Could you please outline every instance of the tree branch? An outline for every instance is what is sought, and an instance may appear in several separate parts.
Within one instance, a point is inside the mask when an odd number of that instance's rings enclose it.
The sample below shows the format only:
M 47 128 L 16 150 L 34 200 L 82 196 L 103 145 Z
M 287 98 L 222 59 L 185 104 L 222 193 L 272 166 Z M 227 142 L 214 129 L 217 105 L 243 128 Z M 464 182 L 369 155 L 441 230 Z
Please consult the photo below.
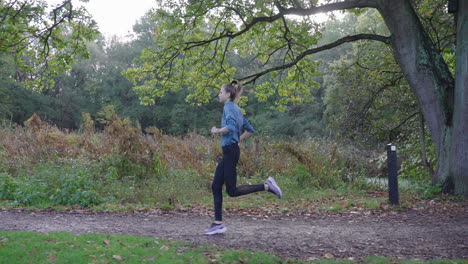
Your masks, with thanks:
M 271 17 L 257 17 L 252 20 L 253 21 L 248 24 L 247 24 L 245 28 L 235 33 L 229 32 L 222 34 L 217 37 L 206 40 L 198 41 L 188 42 L 184 43 L 188 46 L 184 49 L 186 50 L 199 46 L 205 45 L 218 40 L 225 38 L 234 38 L 239 36 L 247 32 L 248 31 L 255 25 L 262 22 L 273 22 L 278 19 L 282 17 L 281 13 Z
M 70 21 L 73 15 L 73 6 L 71 2 L 71 0 L 66 0 L 59 6 L 58 6 L 52 10 L 53 14 L 53 24 L 49 27 L 45 29 L 46 32 L 43 39 L 44 43 L 43 55 L 48 56 L 50 51 L 49 42 L 49 40 L 56 27 L 60 25 L 64 22 L 67 17 Z M 58 19 L 58 12 L 62 9 L 66 7 L 68 4 L 70 7 L 70 11 Z
M 0 21 L 0 22 L 4 22 L 8 16 L 10 12 L 10 11 L 14 10 L 14 5 L 16 4 L 17 0 L 16 0 L 10 4 L 9 5 L 6 9 L 6 11 L 1 20 Z M 24 7 L 25 7 L 26 3 L 23 3 L 21 7 L 17 10 L 16 14 L 12 16 L 13 20 L 19 14 Z
M 372 105 L 377 98 L 379 94 L 383 92 L 385 90 L 390 87 L 396 86 L 399 81 L 404 78 L 404 75 L 402 73 L 401 75 L 394 79 L 389 82 L 391 83 L 388 83 L 380 87 L 377 91 L 372 94 L 370 99 L 366 102 L 361 112 L 363 112 L 363 114 L 365 117 L 368 113 Z
M 291 15 L 308 16 L 316 14 L 321 13 L 340 10 L 345 10 L 355 8 L 366 8 L 370 7 L 374 8 L 378 7 L 375 1 L 367 0 L 347 0 L 347 1 L 332 3 L 310 8 L 285 8 L 281 7 L 279 3 L 275 1 L 275 4 L 279 10 L 278 14 L 271 16 L 258 17 L 254 17 L 250 23 L 245 24 L 245 27 L 241 30 L 234 33 L 228 32 L 221 34 L 217 37 L 205 40 L 197 41 L 186 42 L 187 47 L 184 49 L 187 50 L 199 46 L 205 45 L 223 38 L 235 38 L 245 33 L 257 24 L 262 23 L 268 22 L 270 23 L 282 18 L 286 15 Z
M 389 37 L 379 35 L 367 34 L 358 34 L 344 37 L 332 43 L 327 44 L 320 47 L 315 48 L 307 50 L 297 56 L 294 60 L 289 63 L 267 69 L 263 71 L 240 79 L 241 80 L 250 80 L 246 82 L 245 81 L 244 85 L 251 83 L 254 83 L 257 79 L 266 74 L 275 71 L 277 71 L 289 68 L 297 64 L 301 60 L 305 58 L 306 56 L 336 47 L 342 44 L 359 40 L 374 40 L 383 42 L 389 44 L 391 38 Z
M 308 16 L 320 13 L 328 12 L 333 11 L 344 10 L 356 8 L 378 8 L 377 1 L 365 0 L 348 0 L 346 1 L 331 3 L 315 7 L 307 8 L 285 8 L 279 7 L 283 14 L 284 15 L 291 15 Z
M 389 130 L 389 131 L 393 131 L 398 129 L 402 126 L 407 122 L 413 118 L 421 112 L 418 111 L 408 116 L 399 124 L 395 127 Z

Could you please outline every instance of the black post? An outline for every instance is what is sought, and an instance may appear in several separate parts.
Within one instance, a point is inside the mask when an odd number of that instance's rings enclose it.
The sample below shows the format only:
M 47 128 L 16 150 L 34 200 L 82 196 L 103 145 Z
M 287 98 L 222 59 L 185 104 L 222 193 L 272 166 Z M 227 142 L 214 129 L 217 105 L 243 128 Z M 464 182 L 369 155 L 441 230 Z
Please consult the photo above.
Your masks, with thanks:
M 387 155 L 388 177 L 388 182 L 389 198 L 390 204 L 395 205 L 399 204 L 398 181 L 398 169 L 397 160 L 396 145 L 395 145 L 391 143 L 387 145 Z

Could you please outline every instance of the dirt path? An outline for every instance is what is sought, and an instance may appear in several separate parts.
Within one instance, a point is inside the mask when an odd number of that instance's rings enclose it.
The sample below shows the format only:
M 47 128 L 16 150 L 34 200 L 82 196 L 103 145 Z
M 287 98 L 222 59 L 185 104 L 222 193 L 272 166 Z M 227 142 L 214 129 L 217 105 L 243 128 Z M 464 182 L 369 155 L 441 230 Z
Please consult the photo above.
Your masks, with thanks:
M 38 212 L 12 211 L 0 211 L 0 230 L 19 230 L 45 232 L 56 232 L 126 234 L 149 236 L 182 241 L 190 241 L 198 243 L 207 243 L 230 248 L 244 248 L 268 251 L 280 256 L 307 259 L 321 258 L 329 254 L 339 258 L 357 258 L 375 255 L 408 259 L 437 259 L 441 258 L 454 259 L 468 259 L 468 207 L 463 206 L 456 209 L 439 210 L 434 212 L 429 211 L 408 210 L 404 212 L 389 212 L 377 214 L 366 212 L 304 217 L 279 216 L 271 217 L 260 217 L 226 215 L 227 233 L 222 235 L 208 236 L 200 235 L 210 222 L 210 217 L 179 213 L 137 215 L 125 214 L 91 213 Z

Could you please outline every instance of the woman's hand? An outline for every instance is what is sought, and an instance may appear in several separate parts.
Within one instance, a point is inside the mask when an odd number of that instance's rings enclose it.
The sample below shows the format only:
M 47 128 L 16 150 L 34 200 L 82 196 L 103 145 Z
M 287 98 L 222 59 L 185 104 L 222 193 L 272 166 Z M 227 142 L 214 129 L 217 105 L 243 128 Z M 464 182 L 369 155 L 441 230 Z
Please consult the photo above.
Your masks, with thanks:
M 253 135 L 253 133 L 246 131 L 240 136 L 240 140 L 241 142 L 249 137 Z
M 215 134 L 222 133 L 228 133 L 229 131 L 230 130 L 225 127 L 224 128 L 220 128 L 212 127 L 211 132 L 211 133 Z

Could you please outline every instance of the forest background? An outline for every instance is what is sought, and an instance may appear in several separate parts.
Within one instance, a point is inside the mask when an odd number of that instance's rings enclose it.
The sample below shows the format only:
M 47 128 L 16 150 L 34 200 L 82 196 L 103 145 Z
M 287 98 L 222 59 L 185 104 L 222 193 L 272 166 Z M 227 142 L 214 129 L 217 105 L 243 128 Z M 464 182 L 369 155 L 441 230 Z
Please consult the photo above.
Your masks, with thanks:
M 47 82 L 29 84 L 22 68 L 11 54 L 2 51 L 0 74 L 0 117 L 2 121 L 0 159 L 0 197 L 16 205 L 79 204 L 85 206 L 107 202 L 160 202 L 173 205 L 174 199 L 188 201 L 190 197 L 180 198 L 179 190 L 194 183 L 193 178 L 200 178 L 196 182 L 204 192 L 209 193 L 209 184 L 220 152 L 218 138 L 211 138 L 210 127 L 219 125 L 222 108 L 214 92 L 201 105 L 190 100 L 190 87 L 182 87 L 176 92 L 168 92 L 162 97 L 153 97 L 151 104 L 142 104 L 133 84 L 125 76 L 129 69 L 144 64 L 140 57 L 148 48 L 157 49 L 155 42 L 160 21 L 157 12 L 149 12 L 133 26 L 133 36 L 130 40 L 93 35 L 85 44 L 89 56 L 78 57 L 69 68 L 63 66 L 63 73 L 46 75 Z M 315 54 L 310 58 L 319 64 L 316 69 L 310 71 L 310 85 L 301 100 L 280 101 L 285 97 L 278 93 L 265 94 L 260 91 L 272 80 L 262 78 L 247 86 L 242 107 L 257 133 L 243 148 L 243 158 L 239 167 L 241 182 L 254 182 L 269 175 L 277 175 L 289 191 L 298 187 L 322 189 L 343 189 L 373 190 L 379 188 L 369 183 L 369 178 L 385 177 L 385 145 L 395 143 L 399 148 L 400 176 L 432 193 L 440 191 L 440 187 L 430 185 L 436 164 L 434 147 L 415 99 L 389 47 L 380 42 L 357 41 Z M 446 1 L 415 1 L 421 20 L 449 66 L 454 71 L 454 40 L 453 15 L 446 13 Z M 347 12 L 320 24 L 321 39 L 316 44 L 326 43 L 353 32 L 388 34 L 384 21 L 377 11 L 366 10 L 358 12 Z M 257 60 L 253 49 L 251 54 L 227 53 L 227 60 L 241 77 L 257 71 L 264 65 Z M 146 183 L 147 190 L 137 191 L 142 182 Z M 115 181 L 119 182 L 119 188 L 111 190 Z M 109 184 L 95 186 L 99 180 Z M 149 188 L 160 190 L 155 195 Z

